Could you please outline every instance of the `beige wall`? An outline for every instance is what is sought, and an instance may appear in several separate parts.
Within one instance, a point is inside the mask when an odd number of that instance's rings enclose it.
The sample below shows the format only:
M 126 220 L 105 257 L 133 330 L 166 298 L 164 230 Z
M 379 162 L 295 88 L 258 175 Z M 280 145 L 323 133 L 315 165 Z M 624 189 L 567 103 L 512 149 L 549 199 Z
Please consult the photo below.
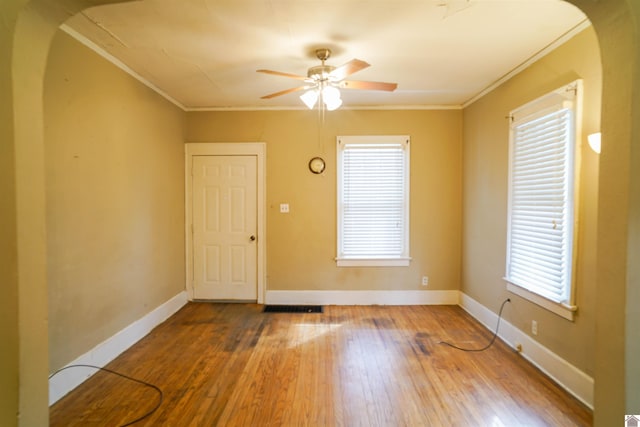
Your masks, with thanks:
M 184 179 L 183 112 L 61 31 L 55 37 L 51 48 L 45 81 L 44 100 L 47 219 L 50 369 L 54 370 L 65 365 L 179 293 L 184 289 Z
M 327 112 L 324 123 L 319 120 L 317 111 L 227 112 L 187 113 L 187 142 L 267 142 L 267 285 L 269 290 L 374 290 L 425 289 L 420 283 L 422 275 L 429 275 L 431 289 L 458 289 L 460 284 L 461 216 L 461 111 L 364 111 L 343 109 L 335 112 Z M 339 268 L 335 266 L 336 246 L 336 135 L 407 134 L 411 136 L 411 255 L 413 259 L 409 267 L 361 268 Z M 328 166 L 322 175 L 311 174 L 307 166 L 309 159 L 318 155 L 325 159 Z M 290 203 L 290 214 L 279 214 L 279 203 Z
M 532 319 L 538 321 L 538 335 L 533 338 L 588 374 L 594 375 L 595 294 L 598 181 L 598 156 L 587 146 L 586 135 L 600 130 L 601 80 L 601 69 L 597 38 L 592 28 L 588 29 L 468 107 L 464 111 L 464 189 L 462 290 L 485 306 L 496 309 L 505 298 L 510 297 L 512 302 L 504 311 L 505 318 L 521 330 L 529 333 Z M 577 284 L 576 296 L 579 309 L 573 323 L 506 291 L 506 283 L 502 278 L 505 272 L 508 193 L 508 160 L 509 124 L 506 118 L 513 109 L 578 78 L 583 79 L 584 87 L 582 146 L 578 151 L 581 162 L 577 264 L 575 273 Z
M 4 25 L 0 25 L 0 227 L 0 295 L 0 353 L 0 425 L 10 427 L 17 425 L 19 364 L 18 341 L 18 317 L 17 246 L 16 223 L 15 182 L 14 176 L 15 170 L 13 139 L 13 107 L 11 70 L 12 42 L 18 8 L 18 3 L 1 1 L 0 6 L 0 14 L 3 18 Z

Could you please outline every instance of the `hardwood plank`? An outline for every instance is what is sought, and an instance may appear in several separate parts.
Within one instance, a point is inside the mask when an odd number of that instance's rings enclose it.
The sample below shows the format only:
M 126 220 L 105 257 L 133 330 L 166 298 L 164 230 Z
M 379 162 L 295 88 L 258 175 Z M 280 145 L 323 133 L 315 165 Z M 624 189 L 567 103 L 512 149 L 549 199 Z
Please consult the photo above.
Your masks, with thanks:
M 592 412 L 498 339 L 489 350 L 469 354 L 439 343 L 444 340 L 474 348 L 480 348 L 491 339 L 492 334 L 457 306 L 328 306 L 323 313 L 262 313 L 260 305 L 190 303 L 110 364 L 109 368 L 156 385 L 164 391 L 164 401 L 158 410 L 136 426 L 281 426 L 304 425 L 342 426 L 447 426 L 451 425 L 540 426 L 587 426 L 592 424 Z M 152 389 L 103 373 L 98 373 L 50 408 L 50 426 L 115 426 L 124 424 L 147 412 L 158 401 Z

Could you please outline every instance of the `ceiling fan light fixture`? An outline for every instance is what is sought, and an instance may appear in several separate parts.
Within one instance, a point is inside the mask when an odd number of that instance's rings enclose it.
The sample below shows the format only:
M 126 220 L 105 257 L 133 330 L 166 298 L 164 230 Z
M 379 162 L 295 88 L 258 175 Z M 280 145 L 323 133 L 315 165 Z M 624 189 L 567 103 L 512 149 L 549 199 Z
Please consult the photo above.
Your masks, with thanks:
M 340 100 L 341 96 L 340 91 L 335 87 L 330 85 L 326 85 L 322 90 L 322 94 L 324 102 L 330 102 L 332 103 L 338 101 L 336 100 Z
M 325 101 L 325 105 L 326 105 L 328 111 L 332 111 L 337 109 L 338 108 L 342 105 L 342 100 L 340 99 L 335 100 L 337 101 L 329 102 Z
M 322 90 L 322 99 L 328 111 L 332 111 L 338 108 L 342 105 L 341 95 L 339 89 L 333 86 L 327 85 Z
M 312 89 L 307 91 L 302 95 L 301 94 L 300 98 L 305 104 L 309 109 L 313 109 L 317 101 L 318 97 L 318 90 L 316 89 Z

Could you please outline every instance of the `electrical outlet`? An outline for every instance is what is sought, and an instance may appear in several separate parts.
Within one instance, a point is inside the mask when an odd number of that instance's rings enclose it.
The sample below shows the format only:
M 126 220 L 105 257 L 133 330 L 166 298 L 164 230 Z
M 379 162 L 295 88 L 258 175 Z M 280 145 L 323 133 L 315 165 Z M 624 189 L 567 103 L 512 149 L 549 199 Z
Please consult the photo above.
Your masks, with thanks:
M 533 335 L 537 335 L 538 333 L 538 324 L 536 320 L 532 320 L 531 323 L 531 332 Z
M 429 280 L 428 276 L 423 276 L 422 279 L 422 286 L 428 286 L 429 282 Z
M 281 204 L 280 205 L 280 213 L 289 213 L 289 204 L 285 203 Z

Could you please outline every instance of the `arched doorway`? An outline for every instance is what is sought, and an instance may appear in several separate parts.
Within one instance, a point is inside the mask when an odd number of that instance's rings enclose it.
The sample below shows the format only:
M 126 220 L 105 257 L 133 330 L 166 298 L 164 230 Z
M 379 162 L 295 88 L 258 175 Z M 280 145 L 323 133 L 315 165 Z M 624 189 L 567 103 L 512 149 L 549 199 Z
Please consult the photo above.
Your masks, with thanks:
M 598 282 L 598 298 L 600 305 L 597 316 L 597 350 L 596 359 L 595 424 L 604 426 L 618 423 L 627 408 L 640 407 L 639 384 L 640 364 L 631 355 L 637 352 L 640 341 L 632 327 L 640 322 L 640 313 L 630 305 L 640 297 L 639 283 L 632 281 L 640 274 L 640 239 L 638 231 L 640 220 L 640 184 L 635 171 L 640 170 L 640 124 L 638 120 L 640 105 L 640 72 L 637 64 L 640 36 L 633 22 L 640 20 L 640 5 L 622 0 L 594 3 L 588 0 L 573 0 L 591 19 L 599 36 L 604 70 L 604 88 L 602 126 L 604 145 L 601 161 Z M 17 338 L 17 348 L 9 348 L 11 363 L 9 376 L 18 376 L 19 390 L 7 390 L 7 399 L 20 413 L 20 425 L 47 425 L 47 397 L 48 351 L 47 342 L 46 223 L 45 219 L 44 156 L 42 89 L 49 45 L 59 25 L 68 17 L 87 6 L 80 1 L 69 0 L 58 6 L 44 0 L 34 0 L 26 5 L 17 0 L 8 0 L 3 7 L 16 21 L 11 50 L 5 57 L 11 61 L 11 75 L 1 75 L 13 89 L 13 108 L 0 110 L 0 120 L 9 124 L 3 134 L 15 161 L 7 166 L 14 179 L 3 187 L 11 199 L 5 214 L 16 225 L 8 243 L 16 257 L 7 258 L 7 296 L 0 308 L 15 313 L 8 321 L 7 336 Z M 116 3 L 106 0 L 101 4 Z

